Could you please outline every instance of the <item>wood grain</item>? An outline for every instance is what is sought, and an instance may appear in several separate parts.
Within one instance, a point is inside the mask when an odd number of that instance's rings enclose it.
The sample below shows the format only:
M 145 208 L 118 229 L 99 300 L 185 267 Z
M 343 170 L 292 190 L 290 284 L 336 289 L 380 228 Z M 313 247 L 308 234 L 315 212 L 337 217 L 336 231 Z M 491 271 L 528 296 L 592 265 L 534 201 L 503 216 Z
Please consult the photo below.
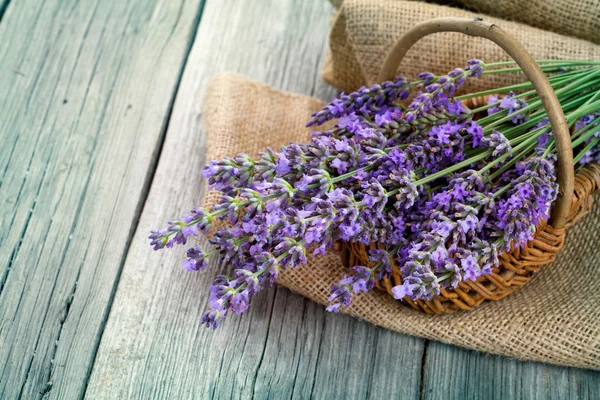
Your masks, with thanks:
M 424 370 L 423 399 L 466 399 L 529 400 L 598 399 L 600 395 L 600 372 L 573 368 L 568 368 L 533 362 L 526 362 L 467 350 L 432 341 L 428 346 Z
M 234 71 L 283 89 L 329 99 L 335 93 L 319 77 L 332 8 L 326 1 L 211 1 L 207 3 L 176 101 L 156 175 L 126 262 L 86 395 L 91 399 L 114 397 L 133 398 L 297 398 L 356 399 L 377 396 L 418 399 L 423 341 L 379 329 L 346 316 L 325 313 L 323 308 L 283 288 L 274 288 L 259 295 L 246 315 L 229 319 L 216 333 L 199 325 L 200 316 L 207 306 L 208 287 L 218 269 L 192 275 L 181 269 L 182 252 L 150 252 L 146 238 L 149 230 L 186 211 L 201 201 L 203 184 L 200 171 L 205 162 L 201 107 L 204 91 L 210 78 L 219 71 Z M 402 368 L 389 369 L 390 363 L 402 363 Z
M 73 399 L 83 395 L 126 252 L 145 199 L 182 69 L 194 35 L 201 9 L 199 0 L 45 0 L 1 1 L 4 13 L 0 26 L 0 171 L 0 399 L 47 397 Z
M 11 0 L 0 0 L 0 22 L 6 11 Z

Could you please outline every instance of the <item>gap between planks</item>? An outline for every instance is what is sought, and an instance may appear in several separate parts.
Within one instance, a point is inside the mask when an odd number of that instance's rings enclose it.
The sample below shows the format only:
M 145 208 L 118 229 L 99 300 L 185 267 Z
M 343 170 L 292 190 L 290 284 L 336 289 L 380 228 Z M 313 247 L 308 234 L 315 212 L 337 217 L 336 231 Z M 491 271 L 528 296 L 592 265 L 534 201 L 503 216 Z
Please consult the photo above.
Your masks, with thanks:
M 143 205 L 165 130 L 165 116 L 170 112 L 186 59 L 194 39 L 203 2 L 186 0 L 166 4 L 161 0 L 139 0 L 128 2 L 84 0 L 70 6 L 67 1 L 23 2 L 1 2 L 4 14 L 0 24 L 2 67 L 15 73 L 2 75 L 0 87 L 5 95 L 0 101 L 3 124 L 0 129 L 3 139 L 11 140 L 10 156 L 0 158 L 5 165 L 1 184 L 3 206 L 0 254 L 3 281 L 0 306 L 1 364 L 0 398 L 52 396 L 77 399 L 83 394 L 126 250 L 130 242 Z

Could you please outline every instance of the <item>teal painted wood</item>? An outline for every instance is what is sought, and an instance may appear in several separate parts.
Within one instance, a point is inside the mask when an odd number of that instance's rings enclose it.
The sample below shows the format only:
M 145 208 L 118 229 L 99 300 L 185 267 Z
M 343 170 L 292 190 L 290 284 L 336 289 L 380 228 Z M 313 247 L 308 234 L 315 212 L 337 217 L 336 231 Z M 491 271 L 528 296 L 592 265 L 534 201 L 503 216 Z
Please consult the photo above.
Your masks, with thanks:
M 182 69 L 196 28 L 201 7 L 199 0 L 15 0 L 8 5 L 0 23 L 0 312 L 0 399 L 33 399 L 41 397 L 75 399 L 84 392 L 127 248 L 144 202 Z
M 427 347 L 427 353 L 424 368 L 423 399 L 452 399 L 531 400 L 596 399 L 600 398 L 600 371 L 595 371 L 562 367 L 533 362 L 526 362 L 467 350 L 431 341 Z
M 86 394 L 86 398 L 237 399 L 241 398 L 274 399 L 354 399 L 382 397 L 417 400 L 419 392 L 423 340 L 385 331 L 347 316 L 325 313 L 324 308 L 282 288 L 272 288 L 254 299 L 251 309 L 242 317 L 232 317 L 215 333 L 198 324 L 207 304 L 208 287 L 218 269 L 192 275 L 179 267 L 184 252 L 151 252 L 146 239 L 148 230 L 198 204 L 203 196 L 200 171 L 205 162 L 201 104 L 208 81 L 217 72 L 234 71 L 279 88 L 329 99 L 336 93 L 319 78 L 332 7 L 324 1 L 227 0 L 207 2 L 197 36 L 180 86 L 158 168 L 126 262 Z M 181 160 L 185 160 L 185 173 L 180 173 Z
M 11 0 L 0 0 L 0 21 L 1 21 L 3 16 L 6 11 Z

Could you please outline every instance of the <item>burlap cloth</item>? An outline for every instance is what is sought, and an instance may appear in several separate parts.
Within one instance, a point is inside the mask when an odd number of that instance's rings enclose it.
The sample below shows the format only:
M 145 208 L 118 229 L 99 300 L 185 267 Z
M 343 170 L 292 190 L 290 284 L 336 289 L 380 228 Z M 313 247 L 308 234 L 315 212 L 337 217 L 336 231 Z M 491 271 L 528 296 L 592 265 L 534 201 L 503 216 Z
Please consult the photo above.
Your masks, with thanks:
M 568 233 L 567 244 L 554 264 L 546 266 L 524 287 L 501 301 L 487 303 L 472 311 L 446 315 L 429 316 L 410 309 L 385 293 L 374 291 L 356 297 L 350 309 L 343 311 L 356 317 L 395 331 L 419 336 L 473 349 L 518 358 L 586 368 L 600 369 L 600 229 L 600 207 L 595 207 L 591 213 Z M 218 159 L 226 155 L 231 156 L 243 151 L 254 155 L 268 147 L 277 148 L 292 141 L 307 141 L 309 132 L 304 126 L 311 113 L 322 106 L 322 101 L 305 96 L 277 91 L 265 85 L 226 73 L 214 79 L 206 95 L 205 108 L 207 143 L 207 159 Z M 341 278 L 345 272 L 338 255 L 332 253 L 326 256 L 311 259 L 308 264 L 294 270 L 286 270 L 280 276 L 278 283 L 319 303 L 326 304 L 330 286 Z M 205 200 L 205 206 L 211 207 L 219 196 L 211 191 Z
M 600 0 L 487 0 L 453 0 L 452 3 L 471 9 L 477 12 L 527 24 L 531 26 L 600 43 Z M 330 0 L 334 7 L 340 8 L 344 0 Z M 449 0 L 434 0 L 435 3 L 449 3 Z
M 543 29 L 581 38 L 600 43 L 600 0 L 500 0 L 455 0 L 456 2 L 480 12 L 528 24 Z
M 345 91 L 352 91 L 366 83 L 375 82 L 381 65 L 391 47 L 402 34 L 419 22 L 442 16 L 481 17 L 497 24 L 517 38 L 536 59 L 567 59 L 600 60 L 600 46 L 590 42 L 546 31 L 522 24 L 489 17 L 455 8 L 412 1 L 388 0 L 345 0 L 333 17 L 330 38 L 330 51 L 327 56 L 323 71 L 324 80 Z M 413 77 L 424 70 L 442 74 L 458 66 L 462 66 L 467 59 L 476 58 L 489 62 L 509 60 L 508 55 L 494 43 L 482 38 L 472 38 L 456 33 L 440 33 L 423 38 L 408 52 L 400 68 L 403 75 Z M 496 85 L 516 83 L 523 80 L 519 73 L 508 76 L 494 77 L 486 81 L 476 81 L 469 89 L 477 90 Z M 506 4 L 502 1 L 485 0 L 491 4 Z M 509 2 L 523 5 L 527 1 L 515 0 Z M 597 29 L 588 39 L 598 37 Z M 582 4 L 590 1 L 570 0 Z M 596 22 L 600 18 L 598 14 L 594 16 Z M 600 0 L 590 0 L 596 5 Z M 571 24 L 576 24 L 575 20 L 569 20 Z

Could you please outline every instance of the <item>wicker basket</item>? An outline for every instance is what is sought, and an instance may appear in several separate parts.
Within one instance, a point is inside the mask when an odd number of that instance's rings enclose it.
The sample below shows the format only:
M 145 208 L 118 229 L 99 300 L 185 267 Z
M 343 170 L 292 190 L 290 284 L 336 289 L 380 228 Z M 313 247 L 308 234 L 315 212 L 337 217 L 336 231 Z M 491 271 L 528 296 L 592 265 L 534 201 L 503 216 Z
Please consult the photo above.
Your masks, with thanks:
M 393 79 L 402 59 L 411 46 L 423 37 L 437 32 L 458 32 L 472 36 L 484 37 L 493 41 L 505 50 L 523 70 L 535 88 L 547 112 L 555 138 L 558 156 L 557 167 L 557 178 L 560 188 L 559 196 L 553 205 L 551 219 L 537 226 L 535 238 L 522 249 L 516 249 L 500 256 L 500 264 L 491 275 L 478 277 L 475 281 L 461 282 L 455 290 L 441 290 L 441 294 L 430 300 L 403 300 L 416 309 L 429 314 L 452 313 L 461 310 L 471 310 L 486 301 L 502 299 L 527 283 L 542 266 L 553 262 L 564 242 L 565 230 L 589 212 L 592 204 L 591 194 L 600 186 L 600 166 L 596 164 L 589 165 L 574 174 L 573 159 L 570 136 L 566 120 L 554 91 L 544 74 L 533 59 L 519 43 L 495 25 L 483 21 L 460 18 L 439 18 L 421 24 L 408 31 L 396 44 L 384 62 L 378 81 Z M 376 243 L 369 245 L 343 242 L 341 248 L 341 258 L 346 267 L 360 265 L 373 266 L 368 257 L 368 250 L 383 247 Z M 402 284 L 402 277 L 398 265 L 393 265 L 391 278 L 385 278 L 376 282 L 376 287 L 392 295 L 392 287 Z M 468 106 L 477 107 L 477 103 L 486 99 L 474 99 Z

